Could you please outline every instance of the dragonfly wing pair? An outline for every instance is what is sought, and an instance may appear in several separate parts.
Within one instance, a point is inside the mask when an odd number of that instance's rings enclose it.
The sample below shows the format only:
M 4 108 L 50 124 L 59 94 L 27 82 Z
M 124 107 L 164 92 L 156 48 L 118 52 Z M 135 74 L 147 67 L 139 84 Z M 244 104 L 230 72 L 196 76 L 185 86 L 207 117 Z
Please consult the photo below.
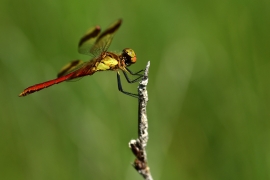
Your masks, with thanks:
M 121 25 L 122 21 L 120 18 L 119 20 L 114 23 L 101 34 L 100 35 L 101 29 L 99 26 L 97 26 L 89 30 L 80 40 L 78 49 L 79 53 L 89 55 L 93 55 L 96 57 L 98 57 L 103 52 L 107 51 L 112 41 L 114 35 Z
M 113 37 L 115 33 L 119 28 L 122 22 L 122 20 L 120 19 L 114 23 L 101 34 L 100 35 L 101 29 L 98 25 L 93 28 L 89 29 L 85 35 L 80 39 L 78 46 L 78 52 L 82 54 L 89 55 L 94 58 L 99 57 L 102 53 L 107 51 L 112 41 Z M 62 68 L 59 73 L 57 77 L 60 77 L 66 75 L 79 69 L 81 69 L 85 66 L 89 66 L 92 61 L 88 62 L 85 62 L 80 60 L 76 60 L 69 63 Z M 94 63 L 93 66 L 95 65 Z

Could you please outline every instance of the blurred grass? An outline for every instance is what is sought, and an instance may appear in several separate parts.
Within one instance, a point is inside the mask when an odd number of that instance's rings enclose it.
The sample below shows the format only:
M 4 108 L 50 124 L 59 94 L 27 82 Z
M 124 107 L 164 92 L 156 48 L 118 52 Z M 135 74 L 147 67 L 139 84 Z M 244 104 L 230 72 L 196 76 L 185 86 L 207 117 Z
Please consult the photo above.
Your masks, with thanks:
M 137 101 L 118 92 L 115 73 L 111 72 L 98 73 L 91 77 L 86 77 L 74 83 L 64 83 L 23 98 L 16 97 L 23 89 L 31 85 L 54 78 L 58 70 L 69 61 L 79 58 L 86 61 L 88 57 L 77 54 L 77 44 L 80 37 L 89 27 L 99 24 L 103 29 L 118 18 L 123 18 L 124 22 L 114 39 L 110 49 L 120 51 L 126 47 L 133 48 L 137 54 L 138 62 L 130 68 L 135 71 L 144 68 L 147 61 L 151 61 L 150 73 L 148 114 L 150 126 L 150 139 L 148 147 L 148 156 L 151 169 L 155 179 L 205 179 L 209 180 L 226 179 L 269 179 L 270 157 L 269 109 L 270 105 L 269 83 L 270 53 L 269 49 L 270 33 L 270 2 L 266 1 L 181 1 L 79 1 L 25 0 L 27 1 L 1 0 L 0 5 L 0 85 L 0 173 L 1 179 L 40 179 L 141 179 L 130 165 L 134 158 L 130 152 L 127 145 L 130 139 L 137 137 Z M 136 85 L 124 84 L 124 88 L 132 92 L 136 91 Z

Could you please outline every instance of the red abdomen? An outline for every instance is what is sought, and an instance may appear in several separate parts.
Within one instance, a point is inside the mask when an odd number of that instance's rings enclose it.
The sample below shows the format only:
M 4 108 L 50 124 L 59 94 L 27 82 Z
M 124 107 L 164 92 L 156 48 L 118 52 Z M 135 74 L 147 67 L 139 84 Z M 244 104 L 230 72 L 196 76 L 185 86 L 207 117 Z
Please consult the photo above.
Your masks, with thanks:
M 27 95 L 43 89 L 59 83 L 69 80 L 84 76 L 89 75 L 91 75 L 95 72 L 90 72 L 86 73 L 81 70 L 82 71 L 76 71 L 61 77 L 48 81 L 38 84 L 31 86 L 27 88 L 21 93 L 20 92 L 19 97 L 25 96 Z

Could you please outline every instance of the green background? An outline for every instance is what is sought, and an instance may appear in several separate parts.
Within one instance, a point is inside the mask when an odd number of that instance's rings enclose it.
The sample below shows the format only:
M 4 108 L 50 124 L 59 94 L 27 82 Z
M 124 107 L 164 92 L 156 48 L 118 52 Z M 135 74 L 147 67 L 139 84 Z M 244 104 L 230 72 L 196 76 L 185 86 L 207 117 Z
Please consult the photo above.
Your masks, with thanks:
M 230 0 L 224 1 L 196 0 L 140 1 L 101 1 L 83 0 L 79 1 L 67 0 L 0 0 L 0 177 L 4 180 L 46 180 L 127 179 L 131 180 L 142 179 L 131 166 L 134 157 L 128 147 L 128 142 L 137 136 L 137 100 L 118 92 L 115 72 L 98 73 L 75 82 L 63 83 L 22 98 L 17 97 L 26 87 L 54 78 L 60 68 L 71 60 L 80 59 L 87 61 L 90 57 L 78 54 L 77 45 L 80 38 L 90 26 L 99 25 L 104 29 L 117 19 L 123 18 L 123 23 L 113 40 L 110 50 L 116 53 L 127 47 L 134 49 L 137 55 L 138 62 L 129 68 L 134 71 L 140 70 L 146 66 L 147 61 L 151 61 L 148 90 L 150 100 L 148 104 L 148 114 L 150 138 L 147 148 L 149 164 L 154 179 L 182 180 L 239 180 L 270 179 L 270 90 L 269 86 L 270 56 L 270 1 Z M 131 92 L 136 92 L 137 84 L 123 83 L 124 89 Z

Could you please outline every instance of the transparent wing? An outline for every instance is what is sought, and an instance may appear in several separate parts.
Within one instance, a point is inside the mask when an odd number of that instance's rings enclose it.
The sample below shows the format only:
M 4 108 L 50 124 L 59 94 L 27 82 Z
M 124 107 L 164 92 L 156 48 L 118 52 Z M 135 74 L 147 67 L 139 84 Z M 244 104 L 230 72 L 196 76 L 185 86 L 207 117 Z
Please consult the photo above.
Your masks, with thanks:
M 111 43 L 114 35 L 115 33 L 119 28 L 123 20 L 119 19 L 108 28 L 102 33 L 100 35 L 101 28 L 98 26 L 95 27 L 90 29 L 80 40 L 78 49 L 79 53 L 89 55 L 94 55 L 95 57 L 99 56 L 102 52 L 107 51 L 107 50 Z
M 85 62 L 81 60 L 75 60 L 71 62 L 64 66 L 57 75 L 58 78 L 64 76 L 77 70 L 83 67 L 88 63 L 90 62 Z
M 96 56 L 100 55 L 101 52 L 107 51 L 112 41 L 113 37 L 115 33 L 119 28 L 121 26 L 122 20 L 120 19 L 115 22 L 101 34 L 97 37 L 96 41 L 92 48 L 91 47 L 90 52 Z
M 95 43 L 101 31 L 100 27 L 99 26 L 95 26 L 97 27 L 94 27 L 88 30 L 86 34 L 81 38 L 79 42 L 78 49 L 79 53 L 89 55 L 93 55 L 91 51 L 90 51 L 92 47 Z

